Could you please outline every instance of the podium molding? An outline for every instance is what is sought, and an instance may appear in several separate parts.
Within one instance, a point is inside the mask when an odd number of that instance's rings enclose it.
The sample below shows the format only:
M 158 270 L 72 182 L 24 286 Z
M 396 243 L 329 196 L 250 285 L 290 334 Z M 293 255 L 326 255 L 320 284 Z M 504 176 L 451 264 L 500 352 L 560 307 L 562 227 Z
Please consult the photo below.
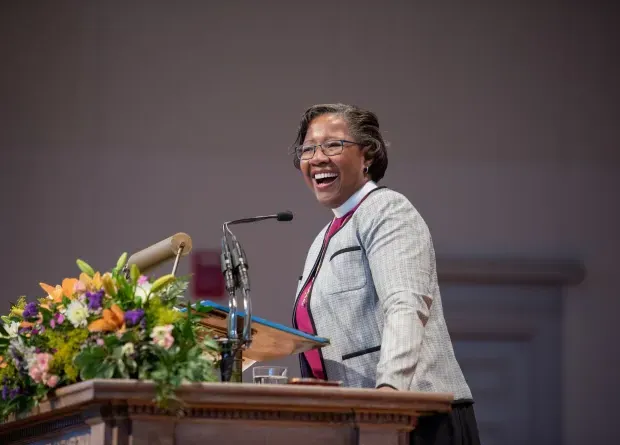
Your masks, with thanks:
M 371 389 L 228 383 L 185 384 L 176 393 L 185 405 L 181 409 L 163 410 L 154 405 L 155 385 L 149 381 L 115 380 L 90 380 L 59 389 L 55 397 L 45 401 L 28 415 L 0 424 L 0 444 L 46 444 L 133 445 L 150 444 L 172 445 L 178 443 L 193 445 L 216 439 L 238 444 L 263 443 L 290 443 L 292 434 L 296 445 L 335 443 L 349 444 L 358 442 L 381 445 L 401 444 L 414 427 L 419 416 L 437 412 L 449 412 L 453 398 L 451 394 L 438 394 L 411 392 L 388 392 Z

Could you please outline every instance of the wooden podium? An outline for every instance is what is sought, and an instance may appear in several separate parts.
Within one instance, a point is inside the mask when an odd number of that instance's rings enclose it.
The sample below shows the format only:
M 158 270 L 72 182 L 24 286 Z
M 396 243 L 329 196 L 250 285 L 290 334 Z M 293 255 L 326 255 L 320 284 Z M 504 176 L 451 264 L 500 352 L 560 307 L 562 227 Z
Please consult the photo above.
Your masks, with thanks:
M 184 408 L 173 413 L 158 409 L 153 402 L 154 388 L 153 383 L 131 380 L 91 380 L 62 388 L 57 391 L 55 397 L 43 403 L 27 416 L 0 424 L 0 443 L 4 445 L 13 444 L 155 445 L 254 444 L 293 444 L 297 445 L 358 444 L 403 445 L 408 443 L 408 432 L 412 430 L 419 416 L 436 412 L 449 412 L 453 398 L 451 394 L 437 394 L 313 386 L 222 383 L 189 384 L 180 388 L 177 394 L 184 403 Z

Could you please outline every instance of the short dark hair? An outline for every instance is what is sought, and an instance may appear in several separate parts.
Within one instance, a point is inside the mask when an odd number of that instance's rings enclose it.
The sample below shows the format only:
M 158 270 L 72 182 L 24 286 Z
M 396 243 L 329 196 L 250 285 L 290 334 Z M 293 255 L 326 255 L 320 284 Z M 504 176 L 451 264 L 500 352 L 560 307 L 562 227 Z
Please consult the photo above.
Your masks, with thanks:
M 312 120 L 324 114 L 337 114 L 342 116 L 346 121 L 352 136 L 362 147 L 368 147 L 366 158 L 372 160 L 368 173 L 374 182 L 380 181 L 383 177 L 388 166 L 387 145 L 380 131 L 378 118 L 375 113 L 356 106 L 337 103 L 339 104 L 320 104 L 310 107 L 303 114 L 298 129 L 296 139 L 292 146 L 293 154 L 296 147 L 303 144 L 309 126 Z M 300 169 L 300 161 L 296 154 L 293 158 L 294 167 Z

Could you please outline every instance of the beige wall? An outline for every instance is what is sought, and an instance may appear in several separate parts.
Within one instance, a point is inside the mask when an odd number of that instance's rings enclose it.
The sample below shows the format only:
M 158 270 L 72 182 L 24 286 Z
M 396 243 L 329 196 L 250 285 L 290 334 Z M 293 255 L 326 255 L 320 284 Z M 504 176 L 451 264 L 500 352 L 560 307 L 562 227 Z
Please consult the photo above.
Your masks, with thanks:
M 620 308 L 616 282 L 619 216 L 618 104 L 617 20 L 610 2 L 583 2 L 583 6 L 554 5 L 550 2 L 504 2 L 452 7 L 415 2 L 271 2 L 131 2 L 38 2 L 38 6 L 6 1 L 0 7 L 0 232 L 3 312 L 17 295 L 39 296 L 38 281 L 54 282 L 76 272 L 74 260 L 80 256 L 100 268 L 110 267 L 122 250 L 134 251 L 179 231 L 188 231 L 197 247 L 218 247 L 222 221 L 289 208 L 297 215 L 291 224 L 264 223 L 235 230 L 249 256 L 256 314 L 289 325 L 293 293 L 308 244 L 330 215 L 315 203 L 286 154 L 302 110 L 313 103 L 331 101 L 355 102 L 378 112 L 390 147 L 390 164 L 384 184 L 406 194 L 429 222 L 439 255 L 558 257 L 583 260 L 590 273 L 585 283 L 566 292 L 564 310 L 564 443 L 599 443 L 616 431 L 614 404 L 620 397 L 616 380 L 620 370 L 617 352 L 612 354 Z

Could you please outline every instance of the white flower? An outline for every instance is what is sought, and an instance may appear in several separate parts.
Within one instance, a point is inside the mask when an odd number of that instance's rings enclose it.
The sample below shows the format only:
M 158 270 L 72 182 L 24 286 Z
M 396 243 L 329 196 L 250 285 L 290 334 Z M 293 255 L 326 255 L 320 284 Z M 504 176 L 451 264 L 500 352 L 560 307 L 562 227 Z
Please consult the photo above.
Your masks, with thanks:
M 80 327 L 80 326 L 85 327 L 87 326 L 88 310 L 87 306 L 81 302 L 77 300 L 73 300 L 69 305 L 66 310 L 66 316 L 75 328 Z
M 4 327 L 7 334 L 7 338 L 14 338 L 18 336 L 18 332 L 20 324 L 19 322 L 13 321 L 11 323 L 7 325 L 5 323 Z
M 134 344 L 130 342 L 125 344 L 122 347 L 122 354 L 125 355 L 130 355 L 134 353 L 135 351 Z
M 140 298 L 142 304 L 146 303 L 147 299 L 147 297 L 151 289 L 152 285 L 150 282 L 147 281 L 145 282 L 137 285 L 136 288 L 135 295 Z
M 35 359 L 35 347 L 31 346 L 29 347 L 24 344 L 22 337 L 14 337 L 10 342 L 10 346 L 16 350 L 23 358 L 28 367 L 30 363 L 32 363 Z

